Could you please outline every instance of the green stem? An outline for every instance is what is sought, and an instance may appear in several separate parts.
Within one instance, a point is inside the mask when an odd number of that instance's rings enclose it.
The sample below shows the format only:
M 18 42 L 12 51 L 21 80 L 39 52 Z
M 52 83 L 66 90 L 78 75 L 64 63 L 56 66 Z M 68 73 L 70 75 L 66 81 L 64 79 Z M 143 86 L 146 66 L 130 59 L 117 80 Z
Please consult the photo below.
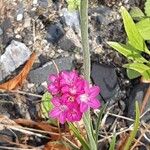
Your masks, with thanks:
M 90 53 L 89 48 L 88 33 L 88 0 L 81 0 L 80 14 L 81 28 L 82 45 L 83 52 L 83 56 L 84 70 L 84 75 L 86 79 L 86 80 L 90 82 L 90 67 L 91 69 L 90 60 Z
M 80 7 L 80 13 L 81 29 L 82 44 L 83 54 L 83 58 L 84 70 L 84 74 L 85 78 L 89 83 L 90 81 L 90 68 L 91 70 L 90 57 L 89 45 L 88 36 L 88 0 L 81 0 Z M 83 119 L 84 121 L 85 129 L 86 129 L 91 150 L 97 150 L 97 145 L 94 138 L 93 133 L 90 112 L 90 110 L 88 110 L 84 115 Z

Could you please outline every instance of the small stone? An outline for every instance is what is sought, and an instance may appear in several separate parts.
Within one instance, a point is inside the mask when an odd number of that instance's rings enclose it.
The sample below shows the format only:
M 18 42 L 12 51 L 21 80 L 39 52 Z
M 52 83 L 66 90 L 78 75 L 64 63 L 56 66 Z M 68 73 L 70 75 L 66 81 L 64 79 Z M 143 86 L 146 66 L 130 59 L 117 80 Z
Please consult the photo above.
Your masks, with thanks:
M 59 43 L 60 48 L 64 50 L 69 51 L 73 50 L 77 47 L 81 47 L 81 44 L 77 36 L 74 32 L 72 28 L 71 27 L 61 39 Z
M 25 18 L 24 21 L 24 28 L 27 28 L 31 26 L 31 18 L 29 16 Z
M 48 7 L 48 0 L 38 0 L 39 6 L 40 6 L 44 8 Z
M 1 27 L 0 28 L 0 37 L 3 33 L 3 31 Z
M 32 4 L 35 5 L 38 3 L 38 0 L 33 0 Z
M 23 17 L 23 14 L 18 14 L 16 20 L 18 21 L 22 21 Z
M 30 71 L 29 76 L 29 81 L 32 83 L 37 84 L 41 84 L 46 81 L 48 82 L 48 79 L 49 75 L 54 74 L 58 73 L 57 72 L 57 71 L 54 64 L 53 65 L 53 61 L 52 63 L 51 61 L 47 63 L 41 67 L 34 70 Z M 70 70 L 72 67 L 72 63 L 73 59 L 72 57 L 68 57 L 66 58 L 61 58 L 54 60 L 59 69 L 59 71 L 66 70 Z
M 135 102 L 138 101 L 139 106 L 141 106 L 144 96 L 148 88 L 149 84 L 140 83 L 142 84 L 138 84 L 134 86 L 129 95 L 129 97 L 127 101 L 127 116 L 131 118 L 135 118 Z M 150 121 L 150 110 L 149 113 L 143 117 L 142 118 L 145 122 Z M 150 108 L 150 96 L 148 102 L 144 111 L 145 111 Z
M 61 11 L 62 14 L 65 20 L 66 25 L 73 28 L 76 32 L 79 32 L 80 30 L 79 15 L 78 11 L 70 11 L 65 8 L 64 7 Z
M 25 44 L 18 41 L 13 40 L 10 45 L 6 47 L 5 53 L 2 56 L 1 54 L 0 61 L 0 81 L 7 77 L 9 75 L 14 71 L 21 65 L 25 63 L 29 58 L 31 54 L 31 51 L 27 48 Z
M 92 65 L 91 76 L 94 82 L 94 84 L 95 84 L 99 86 L 101 90 L 101 94 L 104 100 L 106 101 L 113 100 L 117 97 L 118 93 L 119 86 L 117 80 L 117 76 L 115 70 L 115 68 L 114 67 L 103 64 L 99 64 L 93 63 Z
M 53 24 L 49 26 L 48 25 L 47 34 L 47 38 L 48 42 L 55 44 L 63 37 L 64 33 L 64 31 L 60 23 L 55 23 Z

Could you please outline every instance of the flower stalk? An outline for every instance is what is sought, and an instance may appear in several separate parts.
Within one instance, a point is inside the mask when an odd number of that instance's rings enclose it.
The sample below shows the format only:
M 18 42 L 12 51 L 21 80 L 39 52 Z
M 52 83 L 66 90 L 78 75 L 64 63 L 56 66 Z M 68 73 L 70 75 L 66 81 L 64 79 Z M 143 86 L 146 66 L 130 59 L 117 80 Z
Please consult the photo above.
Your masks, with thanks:
M 80 7 L 80 13 L 81 29 L 82 46 L 83 52 L 83 57 L 84 73 L 85 78 L 90 84 L 90 71 L 91 67 L 90 58 L 89 41 L 88 38 L 88 0 L 81 0 Z M 91 123 L 90 109 L 84 114 L 83 121 L 84 119 L 84 123 L 87 133 L 90 145 L 90 148 L 93 150 L 97 150 L 97 145 L 93 136 L 92 124 Z

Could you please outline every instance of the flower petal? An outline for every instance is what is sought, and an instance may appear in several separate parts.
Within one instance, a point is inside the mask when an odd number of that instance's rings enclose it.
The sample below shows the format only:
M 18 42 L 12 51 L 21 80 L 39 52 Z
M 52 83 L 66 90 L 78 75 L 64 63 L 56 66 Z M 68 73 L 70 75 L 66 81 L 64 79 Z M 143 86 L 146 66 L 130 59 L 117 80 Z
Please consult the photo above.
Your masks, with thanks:
M 100 107 L 100 101 L 97 99 L 90 99 L 92 100 L 88 101 L 88 104 L 91 108 L 96 109 Z
M 92 99 L 98 96 L 99 92 L 100 92 L 100 88 L 98 86 L 94 86 L 90 88 L 89 91 L 89 97 Z
M 49 117 L 56 118 L 63 112 L 59 109 L 60 108 L 55 107 L 54 109 L 50 111 L 49 115 L 51 116 Z
M 61 124 L 64 124 L 66 120 L 66 116 L 63 112 L 61 115 L 60 113 L 59 120 Z
M 86 112 L 88 108 L 88 105 L 86 103 L 82 102 L 80 104 L 80 111 L 82 112 Z
M 60 105 L 60 99 L 57 97 L 53 97 L 51 101 L 53 105 L 59 107 Z

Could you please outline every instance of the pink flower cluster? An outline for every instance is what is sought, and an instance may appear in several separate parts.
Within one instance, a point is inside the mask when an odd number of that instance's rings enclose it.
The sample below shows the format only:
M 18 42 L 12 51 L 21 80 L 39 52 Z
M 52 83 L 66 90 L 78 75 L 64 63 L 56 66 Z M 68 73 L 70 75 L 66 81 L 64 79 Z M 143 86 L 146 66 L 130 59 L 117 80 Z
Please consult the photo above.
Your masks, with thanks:
M 70 72 L 68 71 L 63 71 L 56 75 L 51 75 L 50 78 L 49 77 L 51 83 L 49 84 L 48 88 L 49 92 L 53 95 L 52 102 L 54 106 L 54 107 L 50 112 L 50 117 L 58 119 L 60 122 L 60 123 L 64 124 L 67 120 L 69 122 L 80 121 L 84 112 L 86 112 L 90 107 L 94 109 L 97 109 L 100 105 L 100 101 L 96 98 L 98 95 L 100 91 L 99 87 L 97 86 L 92 86 L 81 76 L 74 70 Z

